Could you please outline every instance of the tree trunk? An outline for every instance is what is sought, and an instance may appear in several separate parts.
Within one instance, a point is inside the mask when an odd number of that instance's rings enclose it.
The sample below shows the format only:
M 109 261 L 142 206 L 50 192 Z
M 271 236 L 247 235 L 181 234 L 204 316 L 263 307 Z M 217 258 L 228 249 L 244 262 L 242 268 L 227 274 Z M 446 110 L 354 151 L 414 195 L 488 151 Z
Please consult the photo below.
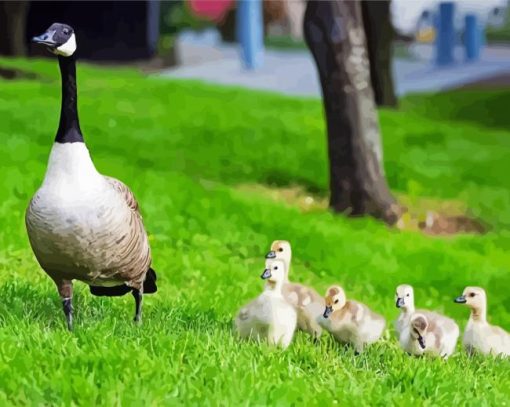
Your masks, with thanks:
M 335 211 L 355 215 L 367 214 L 381 219 L 390 224 L 396 223 L 400 215 L 400 208 L 391 194 L 386 182 L 382 166 L 382 152 L 377 113 L 375 109 L 374 97 L 370 82 L 369 66 L 360 5 L 358 1 L 333 0 L 309 1 L 305 12 L 304 25 L 305 40 L 313 55 L 318 69 L 321 82 L 327 127 L 330 168 L 330 208 Z
M 391 22 L 390 7 L 390 0 L 369 1 L 363 0 L 361 4 L 364 27 L 367 43 L 368 53 L 370 64 L 370 73 L 372 86 L 374 91 L 376 104 L 380 106 L 396 107 L 398 103 L 395 95 L 391 61 L 392 59 L 392 47 L 394 36 L 394 30 Z
M 26 26 L 26 18 L 28 5 L 28 1 L 0 1 L 0 54 L 10 56 L 22 56 L 26 54 L 25 36 Z

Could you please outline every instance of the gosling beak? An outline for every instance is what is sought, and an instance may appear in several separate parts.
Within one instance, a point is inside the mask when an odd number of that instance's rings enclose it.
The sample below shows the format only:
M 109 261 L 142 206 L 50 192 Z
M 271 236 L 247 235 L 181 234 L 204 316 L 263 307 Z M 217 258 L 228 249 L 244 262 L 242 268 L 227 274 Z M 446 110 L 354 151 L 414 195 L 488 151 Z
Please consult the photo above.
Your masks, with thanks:
M 328 318 L 329 316 L 333 311 L 333 310 L 332 306 L 326 306 L 325 310 L 323 314 L 324 319 L 325 318 Z
M 38 36 L 36 36 L 32 38 L 32 42 L 45 45 L 55 49 L 58 45 L 54 38 L 55 32 L 54 30 L 50 30 L 52 31 L 47 31 L 44 33 Z
M 426 348 L 425 340 L 420 334 L 418 337 L 418 342 L 421 348 L 424 349 Z
M 467 301 L 464 295 L 461 295 L 454 299 L 455 304 L 456 303 L 460 303 L 463 304 L 467 302 Z
M 270 278 L 271 276 L 271 270 L 269 269 L 265 269 L 261 276 L 261 278 L 265 280 L 266 279 Z
M 405 305 L 404 302 L 404 298 L 402 298 L 398 297 L 396 303 L 396 307 L 399 308 L 400 308 Z
M 275 259 L 276 257 L 276 252 L 274 251 L 270 251 L 266 254 L 265 258 L 268 259 Z

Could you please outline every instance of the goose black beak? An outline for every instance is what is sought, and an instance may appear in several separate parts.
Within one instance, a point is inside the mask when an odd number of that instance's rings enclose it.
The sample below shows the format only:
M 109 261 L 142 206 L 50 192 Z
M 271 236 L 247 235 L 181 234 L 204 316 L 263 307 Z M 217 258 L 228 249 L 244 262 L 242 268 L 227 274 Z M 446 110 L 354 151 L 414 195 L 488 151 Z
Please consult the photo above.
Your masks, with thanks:
M 467 302 L 467 301 L 464 295 L 461 295 L 454 299 L 455 304 L 456 303 L 460 303 L 463 304 Z
M 328 318 L 329 316 L 333 311 L 333 310 L 332 306 L 326 306 L 325 310 L 323 314 L 324 319 L 325 318 Z
M 420 334 L 418 337 L 418 342 L 421 348 L 424 349 L 426 348 L 425 340 Z
M 274 251 L 270 251 L 266 254 L 265 258 L 268 259 L 275 259 L 276 257 L 276 252 Z
M 404 299 L 399 297 L 398 299 L 397 297 L 396 306 L 398 308 L 402 308 L 400 307 L 404 306 Z
M 45 45 L 51 48 L 55 48 L 60 45 L 54 40 L 55 31 L 53 30 L 51 31 L 47 31 L 44 33 L 38 36 L 36 36 L 32 38 L 32 42 Z
M 261 276 L 261 278 L 265 280 L 266 279 L 270 278 L 271 276 L 271 270 L 269 269 L 265 269 Z

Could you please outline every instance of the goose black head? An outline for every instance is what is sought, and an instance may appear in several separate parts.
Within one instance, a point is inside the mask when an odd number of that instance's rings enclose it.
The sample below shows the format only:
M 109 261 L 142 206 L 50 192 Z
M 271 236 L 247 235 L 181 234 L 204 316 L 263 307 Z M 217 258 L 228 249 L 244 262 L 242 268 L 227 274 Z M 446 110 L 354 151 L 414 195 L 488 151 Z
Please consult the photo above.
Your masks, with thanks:
M 47 46 L 49 51 L 57 55 L 68 57 L 74 54 L 77 48 L 74 30 L 71 26 L 61 23 L 53 23 L 43 34 L 31 38 L 33 42 Z

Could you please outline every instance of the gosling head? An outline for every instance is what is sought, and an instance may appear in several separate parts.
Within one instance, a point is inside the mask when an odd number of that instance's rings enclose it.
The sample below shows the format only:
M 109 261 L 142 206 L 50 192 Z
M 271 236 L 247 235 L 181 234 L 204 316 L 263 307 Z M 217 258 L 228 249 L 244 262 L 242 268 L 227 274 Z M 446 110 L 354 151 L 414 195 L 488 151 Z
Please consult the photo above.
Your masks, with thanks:
M 405 284 L 397 286 L 395 295 L 396 307 L 405 310 L 414 308 L 414 292 L 412 286 Z
M 480 309 L 485 308 L 486 304 L 486 294 L 484 289 L 479 287 L 466 287 L 464 290 L 462 295 L 454 299 L 454 302 L 462 304 L 466 304 L 468 306 L 472 309 Z
M 74 30 L 73 28 L 66 24 L 60 23 L 54 23 L 42 34 L 32 38 L 33 42 L 47 46 L 48 50 L 54 54 L 66 57 L 73 55 L 77 48 L 76 40 Z
M 421 349 L 425 349 L 426 347 L 425 337 L 426 331 L 428 327 L 428 322 L 426 317 L 422 314 L 416 313 L 418 314 L 414 314 L 410 321 L 411 330 L 410 331 L 410 335 L 413 340 L 417 340 L 419 345 Z
M 280 260 L 266 260 L 266 266 L 261 276 L 262 279 L 267 280 L 269 286 L 274 287 L 277 285 L 282 284 L 285 278 L 285 263 Z
M 338 286 L 330 286 L 326 292 L 325 299 L 326 308 L 323 314 L 323 318 L 328 318 L 331 313 L 344 307 L 346 303 L 346 298 L 345 293 L 342 287 Z
M 283 260 L 290 264 L 292 254 L 291 250 L 291 246 L 289 242 L 284 240 L 275 240 L 271 245 L 270 251 L 266 255 L 266 259 L 276 259 Z

